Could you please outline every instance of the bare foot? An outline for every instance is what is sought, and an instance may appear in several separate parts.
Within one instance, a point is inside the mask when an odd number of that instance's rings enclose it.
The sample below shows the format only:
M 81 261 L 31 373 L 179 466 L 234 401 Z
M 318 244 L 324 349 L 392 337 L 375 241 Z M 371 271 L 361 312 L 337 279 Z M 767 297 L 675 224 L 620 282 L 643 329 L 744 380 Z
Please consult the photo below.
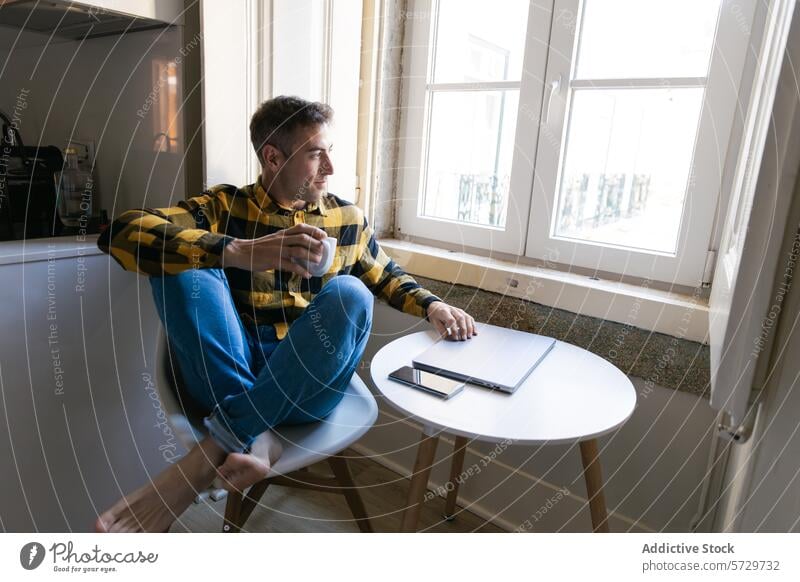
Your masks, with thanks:
M 265 478 L 274 464 L 283 452 L 281 443 L 272 431 L 266 431 L 256 438 L 252 445 L 248 454 L 236 453 L 229 453 L 223 465 L 218 469 L 219 475 L 214 481 L 214 488 L 224 489 L 230 492 L 242 492 L 249 487 Z
M 95 531 L 100 533 L 111 532 L 166 532 L 176 518 L 191 504 L 198 492 L 204 490 L 213 480 L 216 473 L 216 467 L 225 459 L 225 451 L 210 438 L 206 438 L 195 446 L 175 464 L 158 475 L 154 480 L 121 499 L 108 510 L 99 516 L 95 524 Z

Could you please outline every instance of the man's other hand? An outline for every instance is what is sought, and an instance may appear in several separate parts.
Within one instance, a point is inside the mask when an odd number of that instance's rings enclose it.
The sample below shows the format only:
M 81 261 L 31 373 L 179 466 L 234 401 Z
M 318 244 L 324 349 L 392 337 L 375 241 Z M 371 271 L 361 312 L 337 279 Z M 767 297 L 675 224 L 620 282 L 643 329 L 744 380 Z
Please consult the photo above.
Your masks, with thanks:
M 464 340 L 469 338 L 478 333 L 476 327 L 474 318 L 461 309 L 447 304 L 441 301 L 435 301 L 428 306 L 427 311 L 428 320 L 432 323 L 441 337 L 450 340 Z

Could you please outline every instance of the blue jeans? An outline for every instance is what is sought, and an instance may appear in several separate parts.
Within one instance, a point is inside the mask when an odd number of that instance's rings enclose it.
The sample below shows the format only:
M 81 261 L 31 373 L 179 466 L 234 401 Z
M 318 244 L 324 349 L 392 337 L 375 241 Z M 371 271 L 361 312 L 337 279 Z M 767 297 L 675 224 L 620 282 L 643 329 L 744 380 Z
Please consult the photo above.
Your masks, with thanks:
M 373 297 L 362 281 L 351 275 L 336 276 L 323 286 L 298 319 L 291 323 L 286 336 L 279 341 L 273 326 L 244 326 L 236 311 L 227 278 L 222 269 L 192 269 L 178 274 L 150 277 L 154 300 L 187 393 L 206 416 L 204 423 L 211 437 L 228 452 L 246 452 L 255 438 L 264 431 L 283 425 L 317 421 L 327 416 L 340 401 L 363 354 L 372 324 Z

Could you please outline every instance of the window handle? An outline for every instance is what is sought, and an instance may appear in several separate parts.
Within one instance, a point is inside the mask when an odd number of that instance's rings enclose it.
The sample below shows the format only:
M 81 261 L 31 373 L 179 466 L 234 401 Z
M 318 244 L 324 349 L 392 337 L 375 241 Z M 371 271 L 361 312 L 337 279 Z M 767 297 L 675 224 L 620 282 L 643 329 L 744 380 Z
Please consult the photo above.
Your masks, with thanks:
M 554 95 L 560 93 L 561 86 L 562 82 L 562 74 L 559 74 L 558 78 L 551 81 L 549 88 L 549 93 L 545 115 L 543 122 L 545 124 L 549 123 L 550 112 Z

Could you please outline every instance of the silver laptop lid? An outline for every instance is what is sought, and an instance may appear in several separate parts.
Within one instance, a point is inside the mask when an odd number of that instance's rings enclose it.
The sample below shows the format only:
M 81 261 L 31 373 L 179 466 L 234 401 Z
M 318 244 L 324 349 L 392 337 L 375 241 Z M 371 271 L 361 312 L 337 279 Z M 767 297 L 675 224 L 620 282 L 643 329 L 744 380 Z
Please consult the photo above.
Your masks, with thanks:
M 412 360 L 413 367 L 461 379 L 471 379 L 472 382 L 511 391 L 515 390 L 549 351 L 556 341 L 552 338 L 476 322 L 478 334 L 465 341 L 440 340 Z

